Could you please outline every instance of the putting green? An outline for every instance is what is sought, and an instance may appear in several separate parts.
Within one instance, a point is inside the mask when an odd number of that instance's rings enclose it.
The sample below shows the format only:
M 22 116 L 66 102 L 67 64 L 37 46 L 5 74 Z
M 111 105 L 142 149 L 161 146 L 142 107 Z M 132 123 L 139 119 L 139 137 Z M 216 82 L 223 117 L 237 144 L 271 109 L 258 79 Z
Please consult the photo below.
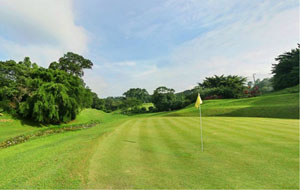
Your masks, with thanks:
M 145 188 L 149 189 L 162 188 L 170 188 L 174 189 L 185 188 L 236 188 L 240 189 L 257 188 L 263 189 L 298 188 L 299 171 L 298 156 L 298 120 L 250 118 L 217 118 L 211 117 L 203 118 L 204 128 L 204 152 L 200 152 L 199 118 L 156 117 L 158 118 L 143 118 L 127 121 L 122 124 L 112 133 L 101 140 L 96 151 L 91 160 L 90 167 L 88 188 Z
M 57 188 L 61 189 L 74 188 L 127 188 L 145 188 L 149 189 L 168 188 L 176 189 L 205 188 L 266 189 L 296 189 L 299 185 L 299 141 L 298 120 L 292 119 L 213 117 L 203 117 L 204 153 L 200 148 L 199 117 L 131 117 L 119 119 L 117 114 L 101 125 L 86 130 L 63 133 L 35 139 L 28 142 L 0 150 L 0 188 L 6 189 L 25 188 Z

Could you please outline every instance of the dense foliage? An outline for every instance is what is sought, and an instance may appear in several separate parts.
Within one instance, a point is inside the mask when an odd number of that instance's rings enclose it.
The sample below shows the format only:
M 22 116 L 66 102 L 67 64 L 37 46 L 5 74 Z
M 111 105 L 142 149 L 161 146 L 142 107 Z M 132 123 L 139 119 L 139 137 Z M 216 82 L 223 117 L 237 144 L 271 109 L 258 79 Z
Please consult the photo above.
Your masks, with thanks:
M 86 107 L 90 107 L 92 103 L 92 95 L 91 90 L 86 87 L 84 81 L 79 76 L 83 75 L 82 67 L 80 67 L 82 59 L 77 60 L 77 63 L 74 58 L 74 65 L 78 64 L 77 68 L 81 68 L 79 74 L 64 71 L 57 68 L 51 67 L 47 69 L 36 65 L 35 63 L 31 63 L 30 58 L 25 58 L 24 61 L 17 63 L 13 61 L 0 62 L 0 100 L 2 105 L 6 110 L 14 113 L 19 116 L 43 123 L 57 123 L 70 121 L 75 118 L 77 113 L 82 109 Z
M 62 70 L 68 73 L 72 74 L 76 76 L 82 77 L 84 74 L 83 69 L 91 69 L 93 65 L 93 64 L 90 60 L 86 59 L 82 56 L 71 52 L 69 52 L 60 58 L 58 62 L 52 62 L 49 67 L 51 69 L 58 70 L 56 69 Z
M 132 88 L 130 89 L 124 93 L 122 94 L 127 98 L 134 98 L 140 101 L 145 103 L 146 102 L 151 102 L 151 98 L 149 94 L 146 89 L 136 88 Z
M 189 104 L 189 100 L 188 102 L 183 95 L 176 95 L 174 89 L 172 89 L 162 86 L 163 87 L 158 87 L 154 92 L 152 96 L 152 101 L 154 104 L 158 112 L 159 111 L 167 111 L 179 109 L 184 107 L 188 105 Z
M 218 96 L 224 98 L 238 98 L 242 96 L 243 95 L 243 91 L 245 88 L 246 78 L 239 76 L 233 75 L 223 76 L 225 75 L 218 76 L 216 75 L 212 77 L 206 77 L 201 84 L 200 82 L 199 85 L 205 92 L 201 94 L 203 94 L 207 96 Z
M 299 55 L 300 57 L 299 50 L 300 46 L 299 44 L 297 49 L 293 49 L 289 52 L 287 52 L 278 56 L 275 60 L 278 61 L 278 64 L 273 64 L 272 72 L 274 75 L 273 85 L 275 90 L 278 90 L 297 85 L 299 84 Z

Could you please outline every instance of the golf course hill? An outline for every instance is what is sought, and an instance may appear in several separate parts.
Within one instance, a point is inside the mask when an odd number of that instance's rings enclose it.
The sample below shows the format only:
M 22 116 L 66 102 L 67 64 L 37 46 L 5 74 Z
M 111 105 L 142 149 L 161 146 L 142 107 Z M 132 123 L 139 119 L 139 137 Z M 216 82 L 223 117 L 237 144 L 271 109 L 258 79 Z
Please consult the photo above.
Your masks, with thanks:
M 203 100 L 202 109 L 204 152 L 200 148 L 199 113 L 193 104 L 183 109 L 175 111 L 130 115 L 125 115 L 118 113 L 106 113 L 102 111 L 93 109 L 83 109 L 74 121 L 57 125 L 44 125 L 26 120 L 16 118 L 5 112 L 0 117 L 0 147 L 0 189 L 109 189 L 196 189 L 295 189 L 299 187 L 299 86 L 290 88 L 252 98 L 234 99 Z
M 293 87 L 287 88 L 280 91 L 270 93 L 260 96 L 250 98 L 234 99 L 226 99 L 208 100 L 203 102 L 202 108 L 202 112 L 203 116 L 221 116 L 244 117 L 259 117 L 280 118 L 284 118 L 299 119 L 299 85 Z M 193 104 L 183 109 L 166 113 L 163 115 L 172 116 L 197 116 L 200 114 Z

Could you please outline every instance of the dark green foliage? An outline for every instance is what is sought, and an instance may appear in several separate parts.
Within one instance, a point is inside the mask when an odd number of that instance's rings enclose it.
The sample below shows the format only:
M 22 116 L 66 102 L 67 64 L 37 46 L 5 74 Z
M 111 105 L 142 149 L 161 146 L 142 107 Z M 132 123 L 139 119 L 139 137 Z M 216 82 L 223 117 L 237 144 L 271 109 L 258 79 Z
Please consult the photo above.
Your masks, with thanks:
M 152 106 L 151 105 L 148 109 L 149 112 L 152 113 L 150 112 L 155 112 L 156 111 L 154 107 Z
M 122 97 L 109 97 L 105 99 L 104 100 L 105 110 L 103 111 L 107 112 L 111 112 L 116 110 L 122 107 L 123 102 L 124 98 Z
M 146 89 L 136 88 L 132 88 L 130 89 L 123 94 L 126 98 L 134 98 L 141 101 L 145 103 L 151 101 L 151 98 L 149 94 Z
M 299 49 L 300 45 L 298 43 L 298 48 L 294 49 L 293 49 L 289 52 L 287 52 L 278 56 L 275 60 L 278 61 L 278 64 L 273 64 L 272 72 L 274 75 L 273 86 L 275 90 L 278 90 L 294 86 L 299 84 L 299 58 L 300 54 L 299 53 Z
M 84 58 L 84 57 L 74 53 L 70 52 L 69 52 L 60 58 L 58 62 L 52 62 L 49 67 L 51 69 L 57 69 L 62 70 L 68 73 L 81 77 L 84 75 L 83 69 L 91 69 L 93 65 L 93 63 L 89 60 Z
M 166 87 L 158 87 L 154 92 L 152 96 L 152 102 L 153 102 L 155 106 L 157 111 L 168 111 L 173 110 L 180 109 L 186 106 L 190 103 L 189 101 L 184 98 L 186 97 L 180 94 L 175 94 L 175 90 L 174 89 L 170 89 Z M 154 110 L 153 108 L 152 112 Z
M 152 101 L 157 109 L 159 110 L 157 111 L 167 111 L 172 110 L 172 105 L 176 98 L 174 92 L 175 94 L 175 90 L 174 89 L 170 89 L 166 87 L 162 86 L 164 87 L 158 87 L 154 92 L 152 96 Z
M 126 109 L 137 107 L 141 105 L 142 103 L 142 101 L 138 99 L 134 98 L 128 98 L 124 99 L 121 106 L 123 110 L 128 110 Z
M 105 106 L 104 103 L 105 103 L 104 99 L 102 99 L 98 98 L 98 95 L 96 93 L 92 92 L 92 105 L 91 107 L 95 109 L 101 110 L 105 110 Z
M 201 95 L 208 96 L 217 96 L 221 98 L 237 98 L 242 97 L 245 86 L 246 78 L 239 76 L 233 75 L 223 76 L 225 75 L 218 76 L 216 75 L 212 77 L 206 77 L 202 83 L 198 83 L 200 87 L 204 90 L 208 90 L 207 92 L 201 93 Z
M 31 118 L 38 122 L 49 123 L 55 123 L 66 122 L 75 119 L 76 115 L 79 111 L 79 107 L 74 97 L 68 95 L 68 89 L 62 84 L 56 83 L 50 82 L 52 83 L 46 83 L 41 86 L 37 91 L 33 92 L 33 95 L 28 97 L 25 101 L 20 103 L 19 107 L 19 111 L 20 115 L 24 117 Z
M 24 61 L 17 63 L 13 61 L 0 62 L 0 98 L 1 106 L 6 110 L 19 116 L 28 118 L 41 123 L 57 123 L 70 121 L 75 118 L 77 113 L 82 109 L 86 107 L 90 107 L 92 104 L 92 95 L 91 90 L 86 87 L 82 79 L 75 74 L 66 72 L 59 69 L 46 69 L 38 66 L 34 63 L 31 63 L 29 58 L 25 58 Z

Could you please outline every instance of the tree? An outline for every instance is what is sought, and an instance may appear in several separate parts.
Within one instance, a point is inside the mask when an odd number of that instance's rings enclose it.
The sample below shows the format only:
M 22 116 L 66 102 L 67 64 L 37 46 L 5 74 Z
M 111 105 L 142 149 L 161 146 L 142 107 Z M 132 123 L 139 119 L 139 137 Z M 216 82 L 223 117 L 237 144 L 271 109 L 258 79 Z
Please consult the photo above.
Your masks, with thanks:
M 69 90 L 62 84 L 56 83 L 50 82 L 52 83 L 46 83 L 41 86 L 35 93 L 24 102 L 21 103 L 19 107 L 19 112 L 23 117 L 27 117 L 32 119 L 38 122 L 47 123 L 51 123 L 56 124 L 62 122 L 66 122 L 75 119 L 76 115 L 78 112 L 78 105 L 76 101 L 72 96 L 71 98 L 67 92 Z
M 75 118 L 77 114 L 81 109 L 92 106 L 92 93 L 90 89 L 86 87 L 84 81 L 78 76 L 59 69 L 47 69 L 42 67 L 38 67 L 35 63 L 31 63 L 30 59 L 27 56 L 24 60 L 18 63 L 12 60 L 4 62 L 0 62 L 0 102 L 2 107 L 6 110 L 25 118 L 44 123 L 52 123 L 56 124 L 60 122 L 66 122 Z
M 122 103 L 121 107 L 122 107 L 123 112 L 129 111 L 127 110 L 129 109 L 133 110 L 134 109 L 138 109 L 138 108 L 142 103 L 142 101 L 135 98 L 127 98 L 123 100 Z
M 150 100 L 150 96 L 146 89 L 136 88 L 132 88 L 130 89 L 124 93 L 122 94 L 127 98 L 134 98 L 141 101 L 145 103 L 145 102 L 149 102 Z
M 84 75 L 83 69 L 91 69 L 93 65 L 93 64 L 89 59 L 85 59 L 83 56 L 70 52 L 69 52 L 60 58 L 58 62 L 52 62 L 49 67 L 51 69 L 57 69 L 62 70 L 68 73 L 81 77 Z
M 289 52 L 284 53 L 278 56 L 275 60 L 278 61 L 278 64 L 273 64 L 272 70 L 272 74 L 274 74 L 273 82 L 273 86 L 275 90 L 278 90 L 293 86 L 299 84 L 299 52 L 300 44 L 298 44 L 298 48 L 294 49 L 293 49 Z
M 105 103 L 103 99 L 98 98 L 98 95 L 96 93 L 92 92 L 92 108 L 100 110 L 104 110 L 103 111 L 105 110 L 105 106 L 104 103 Z
M 224 98 L 237 98 L 241 96 L 245 87 L 246 78 L 244 77 L 239 76 L 235 75 L 231 75 L 225 76 L 223 75 L 219 76 L 215 75 L 212 77 L 206 77 L 202 83 L 198 83 L 199 87 L 203 89 L 205 91 L 206 89 L 207 96 L 211 96 L 213 95 L 217 96 L 221 96 Z
M 157 109 L 159 110 L 157 111 L 168 111 L 173 109 L 173 105 L 176 99 L 175 95 L 175 91 L 174 89 L 170 89 L 166 87 L 162 86 L 163 87 L 159 87 L 155 90 L 154 91 L 152 98 L 152 101 Z
M 265 78 L 261 80 L 259 79 L 257 79 L 255 83 L 261 93 L 271 92 L 273 89 L 273 87 L 272 82 L 273 78 Z

